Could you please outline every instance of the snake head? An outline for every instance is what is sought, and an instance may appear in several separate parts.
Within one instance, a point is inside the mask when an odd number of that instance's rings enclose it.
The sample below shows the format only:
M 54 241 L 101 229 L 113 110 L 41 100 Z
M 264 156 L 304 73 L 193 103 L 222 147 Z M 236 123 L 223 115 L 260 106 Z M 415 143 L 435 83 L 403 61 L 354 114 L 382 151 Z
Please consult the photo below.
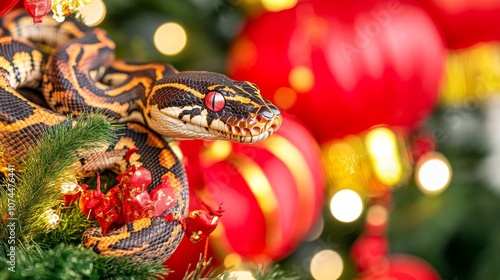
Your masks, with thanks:
M 147 101 L 149 106 L 145 113 L 146 120 L 149 126 L 157 132 L 165 136 L 183 139 L 197 139 L 228 140 L 245 143 L 252 143 L 266 139 L 281 126 L 282 116 L 277 107 L 261 96 L 260 91 L 255 84 L 248 82 L 240 82 L 232 80 L 225 75 L 209 72 L 198 72 L 188 71 L 174 74 L 156 82 Z

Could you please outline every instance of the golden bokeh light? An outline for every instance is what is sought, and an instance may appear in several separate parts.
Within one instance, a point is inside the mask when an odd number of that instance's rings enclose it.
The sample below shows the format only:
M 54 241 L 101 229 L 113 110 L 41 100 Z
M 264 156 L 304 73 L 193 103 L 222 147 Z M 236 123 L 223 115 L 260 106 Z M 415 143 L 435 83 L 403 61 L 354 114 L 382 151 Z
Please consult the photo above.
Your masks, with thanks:
M 242 261 L 241 257 L 239 254 L 235 253 L 229 253 L 224 259 L 223 263 L 226 268 L 228 268 L 237 267 L 241 265 Z
M 358 135 L 350 135 L 341 140 L 335 140 L 327 145 L 323 145 L 323 157 L 325 164 L 325 168 L 329 182 L 336 188 L 350 189 L 360 193 L 366 193 L 373 177 L 369 159 L 364 147 L 363 140 Z
M 232 150 L 232 146 L 230 142 L 224 141 L 217 141 L 219 140 L 212 142 L 212 145 L 201 154 L 201 159 L 203 163 L 208 165 L 208 164 L 221 161 L 225 159 L 231 154 Z
M 93 1 L 86 5 L 82 7 L 79 11 L 83 21 L 86 25 L 91 26 L 95 26 L 101 23 L 104 19 L 106 15 L 106 8 L 105 3 L 101 0 L 93 0 Z
M 337 192 L 332 198 L 330 204 L 330 210 L 333 216 L 338 220 L 342 222 L 347 223 L 354 221 L 359 218 L 363 210 L 363 203 L 361 198 L 354 190 L 345 189 Z
M 173 22 L 165 23 L 158 27 L 154 34 L 154 44 L 158 51 L 163 54 L 170 56 L 175 55 L 179 53 L 183 50 L 187 43 L 187 36 L 186 32 L 182 26 L 177 23 Z
M 292 69 L 289 74 L 288 80 L 291 87 L 298 92 L 303 93 L 310 91 L 314 86 L 315 81 L 314 80 L 314 76 L 312 71 L 309 67 L 303 66 L 297 66 Z
M 421 191 L 427 194 L 437 194 L 441 192 L 447 188 L 451 180 L 452 176 L 452 172 L 450 164 L 446 158 L 441 154 L 437 152 L 432 152 L 423 156 L 418 160 L 416 168 L 415 175 L 416 182 L 418 186 Z
M 285 110 L 290 108 L 295 104 L 297 99 L 297 95 L 295 91 L 293 89 L 286 87 L 279 87 L 274 94 L 274 103 L 280 108 Z
M 261 0 L 261 2 L 263 6 L 266 10 L 275 12 L 283 10 L 292 8 L 293 7 L 297 4 L 298 0 Z
M 384 184 L 390 186 L 394 186 L 402 180 L 403 174 L 403 170 L 400 157 L 397 138 L 394 132 L 389 129 L 384 127 L 381 127 L 370 130 L 367 134 L 365 140 L 368 154 L 372 163 L 374 172 L 378 179 Z
M 317 280 L 334 280 L 339 278 L 342 274 L 344 266 L 341 256 L 336 252 L 332 250 L 322 250 L 314 255 L 312 259 L 311 258 L 310 270 L 312 277 Z

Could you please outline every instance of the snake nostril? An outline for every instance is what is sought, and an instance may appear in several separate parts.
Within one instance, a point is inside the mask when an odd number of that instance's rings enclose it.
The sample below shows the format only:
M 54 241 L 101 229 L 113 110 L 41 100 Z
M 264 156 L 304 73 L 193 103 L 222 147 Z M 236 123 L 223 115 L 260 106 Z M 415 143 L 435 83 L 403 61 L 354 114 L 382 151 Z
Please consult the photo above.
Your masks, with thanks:
M 272 118 L 274 114 L 273 113 L 269 108 L 265 107 L 261 107 L 257 112 L 258 116 L 262 117 L 269 120 L 270 119 Z
M 279 116 L 281 115 L 281 111 L 277 108 L 273 106 L 271 109 L 271 110 L 275 116 Z

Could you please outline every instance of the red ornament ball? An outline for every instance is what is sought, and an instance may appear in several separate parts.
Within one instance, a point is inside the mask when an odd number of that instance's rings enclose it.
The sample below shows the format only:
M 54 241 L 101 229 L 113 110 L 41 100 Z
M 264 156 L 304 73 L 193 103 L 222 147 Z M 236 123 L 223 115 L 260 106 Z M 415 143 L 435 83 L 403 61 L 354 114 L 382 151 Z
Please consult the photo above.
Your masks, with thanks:
M 293 8 L 278 12 L 268 12 L 249 20 L 241 33 L 234 42 L 230 51 L 228 69 L 230 76 L 238 80 L 250 80 L 259 86 L 263 95 L 283 109 L 295 115 L 311 129 L 317 140 L 321 143 L 350 134 L 357 134 L 375 125 L 383 124 L 411 129 L 430 113 L 437 101 L 445 55 L 444 43 L 432 19 L 420 6 L 410 2 L 393 0 L 329 1 L 301 1 Z
M 211 247 L 223 257 L 233 253 L 244 259 L 256 262 L 265 262 L 282 258 L 294 250 L 312 228 L 322 209 L 324 189 L 324 173 L 318 146 L 311 134 L 298 122 L 286 116 L 280 130 L 265 141 L 251 145 L 225 142 L 206 143 L 187 141 L 181 143 L 181 149 L 185 151 L 187 170 L 191 191 L 194 195 L 198 195 L 204 201 L 222 202 L 225 212 L 220 218 L 218 228 L 210 235 Z M 198 153 L 203 156 L 198 159 Z

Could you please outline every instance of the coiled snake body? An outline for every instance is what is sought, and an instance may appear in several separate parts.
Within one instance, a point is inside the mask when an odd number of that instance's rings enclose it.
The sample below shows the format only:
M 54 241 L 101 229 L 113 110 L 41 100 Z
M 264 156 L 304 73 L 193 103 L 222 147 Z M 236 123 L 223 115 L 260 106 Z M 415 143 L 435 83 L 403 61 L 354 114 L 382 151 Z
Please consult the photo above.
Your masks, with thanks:
M 137 147 L 139 151 L 130 158 L 131 163 L 140 164 L 151 171 L 153 179 L 149 191 L 160 183 L 162 176 L 169 176 L 179 198 L 175 206 L 167 211 L 186 217 L 188 208 L 188 188 L 183 166 L 170 145 L 160 135 L 171 138 L 228 140 L 246 143 L 250 143 L 266 139 L 280 126 L 282 118 L 278 109 L 260 95 L 258 88 L 252 83 L 234 81 L 223 75 L 209 72 L 179 72 L 170 65 L 158 63 L 141 64 L 115 60 L 114 43 L 102 29 L 88 27 L 78 21 L 69 19 L 60 24 L 47 15 L 41 24 L 33 24 L 31 17 L 20 11 L 14 11 L 0 18 L 0 168 L 17 162 L 45 129 L 66 120 L 68 115 L 76 116 L 82 113 L 98 109 L 125 125 L 119 133 L 118 141 L 101 153 L 95 152 L 86 154 L 74 168 L 80 176 L 91 176 L 106 169 L 121 173 L 128 167 L 125 157 L 131 148 Z M 84 246 L 104 255 L 128 256 L 137 260 L 163 262 L 174 252 L 184 233 L 180 222 L 169 222 L 162 217 L 151 219 L 141 219 L 106 234 L 97 228 L 88 229 L 81 240 Z M 33 103 L 21 94 L 23 88 L 40 89 L 49 108 Z

